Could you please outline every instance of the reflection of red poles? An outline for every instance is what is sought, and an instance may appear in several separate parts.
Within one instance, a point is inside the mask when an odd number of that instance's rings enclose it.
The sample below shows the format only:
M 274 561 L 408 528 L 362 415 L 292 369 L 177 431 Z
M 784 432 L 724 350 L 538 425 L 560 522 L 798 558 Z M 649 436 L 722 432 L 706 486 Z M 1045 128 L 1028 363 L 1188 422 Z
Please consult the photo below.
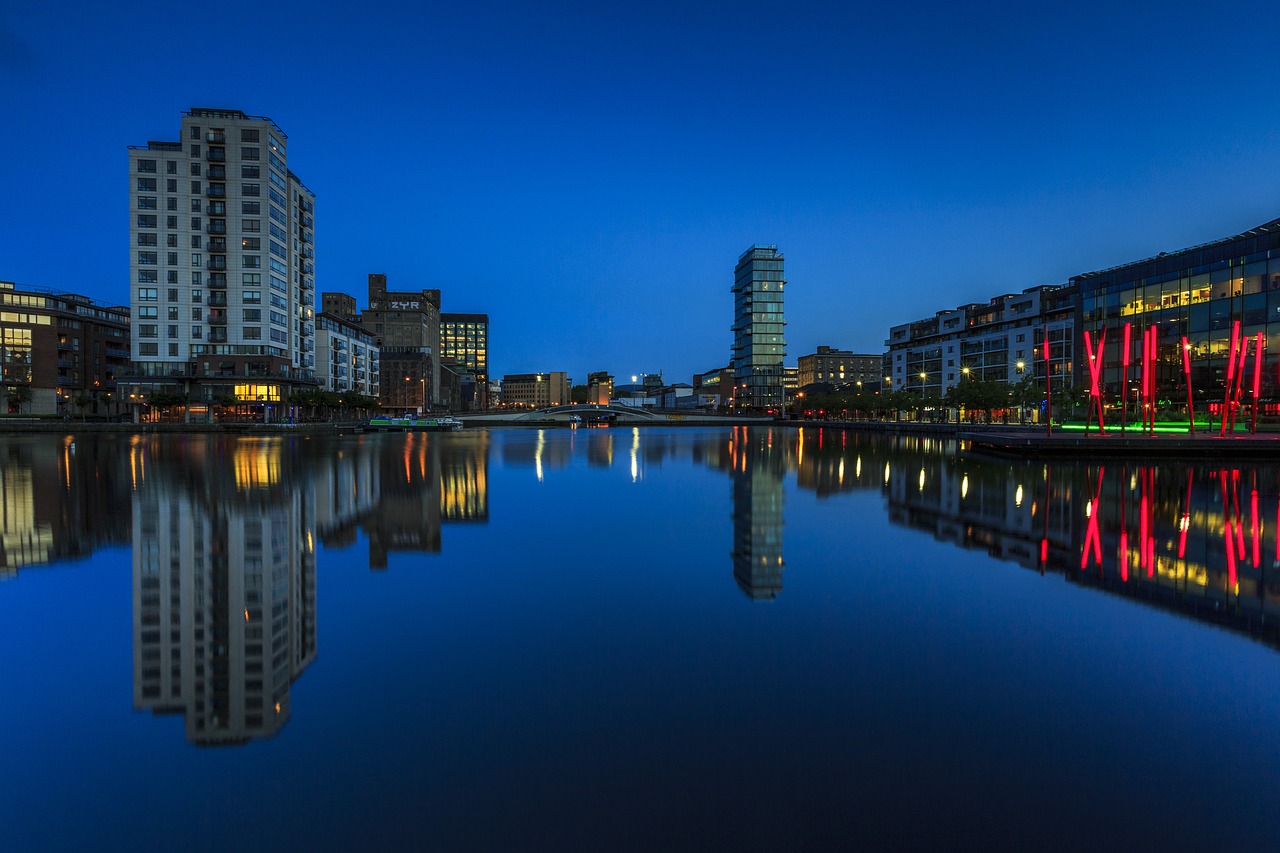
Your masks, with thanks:
M 1257 420 L 1259 403 L 1260 383 L 1262 373 L 1264 341 L 1263 335 L 1260 331 L 1256 336 L 1255 347 L 1255 363 L 1253 379 L 1253 403 L 1250 433 L 1256 434 Z
M 1223 532 L 1228 568 L 1228 594 L 1234 589 L 1237 578 L 1237 572 L 1235 552 L 1235 545 L 1227 491 L 1227 474 L 1226 470 L 1220 470 L 1224 524 Z
M 1121 425 L 1122 433 L 1126 431 L 1127 419 L 1127 397 L 1130 365 L 1131 359 L 1131 323 L 1126 322 L 1123 329 L 1121 400 Z
M 1051 387 L 1051 369 L 1049 335 L 1049 331 L 1046 324 L 1043 334 L 1043 341 L 1046 369 L 1046 436 L 1052 436 L 1052 410 Z M 1045 545 L 1047 545 L 1047 536 Z
M 1105 467 L 1100 466 L 1093 501 L 1089 508 L 1089 519 L 1086 531 L 1081 561 L 1081 569 L 1087 568 L 1091 544 L 1094 557 L 1101 572 L 1102 560 L 1098 520 L 1100 499 Z
M 1227 429 L 1228 417 L 1231 401 L 1232 382 L 1235 370 L 1235 362 L 1240 330 L 1240 323 L 1237 319 L 1233 324 L 1229 352 L 1229 358 L 1225 380 L 1223 407 L 1221 414 L 1220 437 L 1225 437 Z
M 1179 559 L 1185 559 L 1187 538 L 1190 521 L 1190 508 L 1193 477 L 1193 470 L 1188 468 L 1186 496 L 1184 502 L 1183 512 L 1179 527 L 1180 533 L 1179 537 L 1178 556 Z
M 1044 574 L 1048 559 L 1050 502 L 1051 498 L 1051 468 L 1045 467 L 1045 500 L 1043 510 L 1043 532 L 1040 550 L 1040 566 L 1041 574 Z
M 1129 565 L 1128 552 L 1127 515 L 1128 495 L 1123 492 L 1127 487 L 1128 479 L 1127 468 L 1122 468 L 1120 483 L 1121 487 L 1120 502 L 1119 564 L 1122 582 L 1127 582 Z
M 1251 523 L 1252 545 L 1252 560 L 1254 568 L 1260 568 L 1260 544 L 1259 513 L 1259 497 L 1256 485 L 1256 471 L 1255 469 L 1253 487 L 1251 493 Z
M 1184 372 L 1186 383 L 1188 410 L 1188 419 L 1190 434 L 1194 437 L 1195 433 L 1194 416 L 1194 408 L 1191 381 L 1190 358 L 1189 354 L 1190 348 L 1186 335 L 1181 338 Z

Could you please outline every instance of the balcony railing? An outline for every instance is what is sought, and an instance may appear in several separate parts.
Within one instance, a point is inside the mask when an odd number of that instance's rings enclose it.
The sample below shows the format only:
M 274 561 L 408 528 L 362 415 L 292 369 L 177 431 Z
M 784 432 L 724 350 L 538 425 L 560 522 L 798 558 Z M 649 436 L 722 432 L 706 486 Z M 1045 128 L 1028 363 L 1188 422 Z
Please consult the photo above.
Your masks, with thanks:
M 208 269 L 223 270 L 227 268 L 226 256 L 213 255 L 209 257 L 208 264 Z
M 210 143 L 218 143 L 220 144 L 225 142 L 225 134 L 222 132 L 217 132 L 211 131 L 206 134 L 206 141 Z
M 210 147 L 207 151 L 207 159 L 210 161 L 225 161 L 225 148 L 220 148 Z
M 225 184 L 209 184 L 207 188 L 206 195 L 212 198 L 222 198 L 226 196 Z
M 225 234 L 227 230 L 225 220 L 211 219 L 207 224 L 207 232 L 211 234 Z

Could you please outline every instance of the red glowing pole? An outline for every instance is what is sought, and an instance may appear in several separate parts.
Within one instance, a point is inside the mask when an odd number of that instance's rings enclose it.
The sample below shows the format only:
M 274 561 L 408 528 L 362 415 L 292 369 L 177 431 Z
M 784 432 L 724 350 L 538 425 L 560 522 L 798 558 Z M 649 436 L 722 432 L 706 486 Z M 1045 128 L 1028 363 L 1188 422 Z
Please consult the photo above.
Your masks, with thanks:
M 1127 417 L 1127 396 L 1131 356 L 1131 323 L 1126 322 L 1123 329 L 1121 400 L 1121 425 L 1122 433 L 1126 431 Z
M 1220 437 L 1225 437 L 1227 429 L 1228 412 L 1230 407 L 1232 382 L 1235 369 L 1235 361 L 1240 329 L 1240 323 L 1238 320 L 1233 323 L 1232 334 L 1229 351 L 1229 358 L 1225 380 L 1225 388 L 1223 406 L 1221 414 Z
M 1091 340 L 1088 330 L 1084 331 L 1085 341 L 1089 363 L 1091 383 L 1091 394 L 1096 404 L 1099 418 L 1099 434 L 1105 434 L 1104 408 L 1101 394 L 1100 381 L 1105 340 L 1105 327 L 1099 335 L 1096 354 L 1091 345 Z
M 1143 431 L 1148 434 L 1153 434 L 1154 422 L 1154 350 L 1155 328 L 1150 326 L 1144 330 L 1143 345 L 1144 349 L 1143 358 L 1144 368 L 1143 372 L 1144 384 L 1144 390 Z
M 1188 420 L 1190 433 L 1194 438 L 1195 434 L 1193 396 L 1191 382 L 1190 357 L 1189 353 L 1190 349 L 1186 336 L 1181 338 L 1184 372 L 1186 383 L 1188 410 Z
M 1052 436 L 1052 409 L 1051 386 L 1051 366 L 1049 336 L 1047 326 L 1045 326 L 1043 332 L 1043 341 L 1046 369 L 1046 436 Z
M 1242 392 L 1243 378 L 1250 340 L 1250 336 L 1242 336 L 1240 344 L 1240 351 L 1236 366 L 1236 383 L 1231 412 L 1231 430 L 1234 434 L 1236 424 L 1236 418 L 1239 411 Z
M 1150 427 L 1151 435 L 1155 436 L 1156 418 L 1158 366 L 1159 365 L 1157 328 L 1153 325 L 1150 330 L 1150 397 L 1151 401 L 1150 414 Z
M 1140 409 L 1143 433 L 1146 431 L 1147 419 L 1148 375 L 1149 342 L 1148 335 L 1149 330 L 1144 328 L 1142 338 L 1140 365 L 1140 400 L 1141 398 Z
M 1255 365 L 1253 377 L 1253 402 L 1250 432 L 1256 434 L 1260 389 L 1260 385 L 1263 363 L 1263 350 L 1265 346 L 1263 335 L 1260 331 L 1255 338 Z

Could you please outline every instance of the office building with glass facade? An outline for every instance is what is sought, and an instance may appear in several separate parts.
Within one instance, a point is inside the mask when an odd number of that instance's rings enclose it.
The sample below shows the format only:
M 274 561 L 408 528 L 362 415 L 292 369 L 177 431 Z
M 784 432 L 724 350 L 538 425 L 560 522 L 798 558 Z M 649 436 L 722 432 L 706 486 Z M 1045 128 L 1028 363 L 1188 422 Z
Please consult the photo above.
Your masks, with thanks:
M 734 403 L 737 408 L 780 411 L 785 401 L 782 361 L 785 355 L 783 293 L 786 282 L 784 274 L 784 256 L 778 252 L 776 245 L 755 244 L 740 256 L 735 270 L 734 295 L 734 311 L 732 361 L 736 391 Z

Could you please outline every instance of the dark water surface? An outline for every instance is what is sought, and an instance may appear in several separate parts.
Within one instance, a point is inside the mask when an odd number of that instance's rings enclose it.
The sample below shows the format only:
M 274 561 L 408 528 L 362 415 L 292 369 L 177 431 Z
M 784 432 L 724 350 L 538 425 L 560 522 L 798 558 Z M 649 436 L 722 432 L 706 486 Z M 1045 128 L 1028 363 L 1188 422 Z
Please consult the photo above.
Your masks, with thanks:
M 1280 468 L 994 461 L 966 456 L 951 442 L 815 430 L 650 428 L 264 438 L 146 436 L 0 437 L 0 686 L 0 823 L 4 849 L 830 850 L 851 848 L 1276 849 L 1280 776 L 1280 539 Z

